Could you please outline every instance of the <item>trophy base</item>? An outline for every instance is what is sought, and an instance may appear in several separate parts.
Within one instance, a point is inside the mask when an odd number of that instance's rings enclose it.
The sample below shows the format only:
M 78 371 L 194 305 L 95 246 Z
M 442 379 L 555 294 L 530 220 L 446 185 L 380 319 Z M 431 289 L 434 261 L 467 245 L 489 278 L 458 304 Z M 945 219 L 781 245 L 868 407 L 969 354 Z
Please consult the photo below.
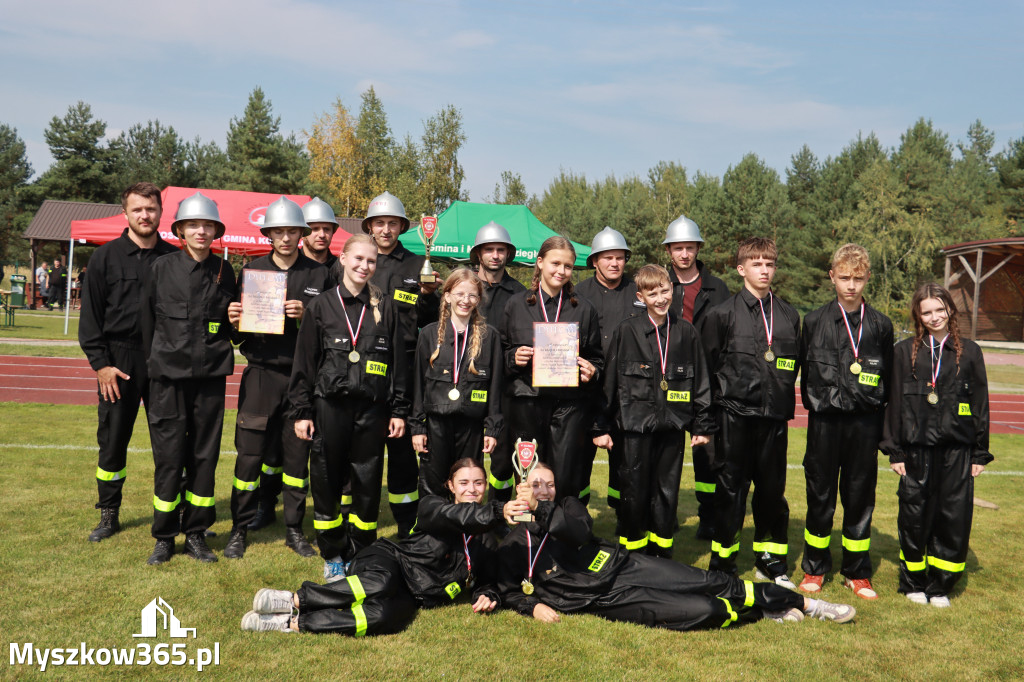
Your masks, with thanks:
M 534 522 L 534 515 L 531 513 L 525 513 L 523 514 L 519 514 L 512 517 L 514 521 L 519 522 Z
M 436 282 L 436 279 L 433 273 L 430 273 L 429 275 L 421 273 L 419 278 L 420 284 L 431 284 Z

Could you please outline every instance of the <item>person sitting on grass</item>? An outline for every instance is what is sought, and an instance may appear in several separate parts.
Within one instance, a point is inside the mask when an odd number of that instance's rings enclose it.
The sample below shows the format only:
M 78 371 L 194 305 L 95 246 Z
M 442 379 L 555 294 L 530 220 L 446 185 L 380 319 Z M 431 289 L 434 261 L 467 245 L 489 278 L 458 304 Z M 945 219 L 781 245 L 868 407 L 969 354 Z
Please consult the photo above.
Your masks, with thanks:
M 850 623 L 857 611 L 851 606 L 812 599 L 771 582 L 751 582 L 721 571 L 707 571 L 661 558 L 628 551 L 623 546 L 593 537 L 591 516 L 579 500 L 568 496 L 555 503 L 555 481 L 551 468 L 539 463 L 517 490 L 519 500 L 527 503 L 536 520 L 520 524 L 504 539 L 499 549 L 499 592 L 503 605 L 548 624 L 559 622 L 561 613 L 590 613 L 614 621 L 621 621 L 674 630 L 716 629 L 766 618 L 779 622 L 800 622 L 806 616 L 838 623 Z
M 359 552 L 352 560 L 345 579 L 323 585 L 308 581 L 296 592 L 263 588 L 256 593 L 252 609 L 242 617 L 241 628 L 250 631 L 334 633 L 356 636 L 398 633 L 411 623 L 419 607 L 432 607 L 450 603 L 465 589 L 471 589 L 474 613 L 492 612 L 499 604 L 493 569 L 496 541 L 488 532 L 516 514 L 526 512 L 527 504 L 521 501 L 481 503 L 488 483 L 485 470 L 471 458 L 463 458 L 453 464 L 446 485 L 454 501 L 429 494 L 420 500 L 418 517 L 412 533 L 397 543 L 382 538 Z

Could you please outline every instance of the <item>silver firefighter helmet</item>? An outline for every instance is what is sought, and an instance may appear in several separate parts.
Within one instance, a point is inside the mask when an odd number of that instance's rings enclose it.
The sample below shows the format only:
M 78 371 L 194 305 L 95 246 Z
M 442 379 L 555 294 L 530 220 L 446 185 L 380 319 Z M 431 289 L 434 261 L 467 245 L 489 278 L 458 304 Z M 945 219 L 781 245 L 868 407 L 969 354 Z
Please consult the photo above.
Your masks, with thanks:
M 172 227 L 172 232 L 180 238 L 183 238 L 178 229 L 180 223 L 189 220 L 208 220 L 216 223 L 217 229 L 214 239 L 222 238 L 226 228 L 220 217 L 216 202 L 197 191 L 196 193 L 182 200 L 179 204 Z
M 593 267 L 593 258 L 600 253 L 613 250 L 621 250 L 625 252 L 625 256 L 627 263 L 631 255 L 631 252 L 623 235 L 609 226 L 606 226 L 596 234 L 592 241 L 591 249 L 591 253 L 588 257 L 587 262 L 588 267 Z
M 509 248 L 509 254 L 506 260 L 506 265 L 511 264 L 515 257 L 516 249 L 506 228 L 492 220 L 477 231 L 475 241 L 470 253 L 470 262 L 474 264 L 479 263 L 479 248 L 486 244 L 495 243 L 506 244 Z
M 680 217 L 671 222 L 668 226 L 665 240 L 661 243 L 665 245 L 678 242 L 692 242 L 703 243 L 704 241 L 700 233 L 699 227 L 695 222 L 682 214 Z
M 302 229 L 303 234 L 309 234 L 311 230 L 307 224 L 301 207 L 296 203 L 281 195 L 281 197 L 269 205 L 266 210 L 264 220 L 260 230 L 263 235 L 269 237 L 269 230 L 273 228 L 293 227 Z
M 331 206 L 317 197 L 315 197 L 302 207 L 302 211 L 307 224 L 318 223 L 331 223 L 337 227 L 339 224 Z
M 401 233 L 405 233 L 410 228 L 410 222 L 406 215 L 403 203 L 395 196 L 386 191 L 372 200 L 371 201 L 366 216 L 361 225 L 363 232 L 370 234 L 370 225 L 373 218 L 383 216 L 392 216 L 400 218 L 402 223 Z

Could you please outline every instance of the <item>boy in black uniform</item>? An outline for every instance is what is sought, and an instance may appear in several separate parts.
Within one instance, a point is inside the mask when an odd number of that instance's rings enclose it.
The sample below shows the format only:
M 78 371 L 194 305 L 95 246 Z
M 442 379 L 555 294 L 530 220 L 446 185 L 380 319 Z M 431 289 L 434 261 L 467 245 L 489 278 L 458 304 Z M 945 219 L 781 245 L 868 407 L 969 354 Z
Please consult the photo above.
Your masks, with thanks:
M 215 519 L 214 484 L 223 424 L 226 377 L 233 372 L 234 361 L 227 307 L 236 294 L 234 271 L 222 258 L 210 257 L 212 242 L 222 236 L 225 229 L 214 202 L 198 192 L 180 203 L 172 229 L 185 244 L 182 250 L 157 259 L 143 288 L 141 323 L 150 379 L 150 404 L 147 410 L 154 456 L 154 518 L 152 533 L 157 543 L 147 563 L 154 565 L 164 563 L 174 554 L 174 540 L 183 524 L 186 537 L 185 554 L 206 563 L 218 560 L 206 544 L 204 534 Z M 180 489 L 183 469 L 187 475 L 184 501 Z M 184 513 L 177 508 L 184 503 Z
M 796 588 L 787 575 L 789 505 L 785 498 L 787 439 L 787 421 L 793 418 L 795 403 L 794 386 L 798 371 L 799 313 L 770 291 L 776 268 L 777 249 L 773 239 L 751 238 L 740 243 L 737 253 L 737 269 L 744 281 L 744 288 L 725 302 L 711 309 L 703 320 L 701 333 L 712 382 L 713 399 L 720 428 L 715 437 L 715 528 L 710 569 L 736 573 L 735 555 L 739 550 L 739 541 L 751 482 L 754 486 L 752 505 L 755 528 L 753 547 L 758 578 L 771 580 L 790 589 Z
M 333 271 L 338 259 L 330 250 L 333 237 L 339 226 L 332 208 L 318 197 L 314 197 L 301 208 L 308 228 L 303 241 L 302 253 L 312 260 L 325 266 L 328 270 L 329 284 L 328 288 L 336 286 L 337 282 Z
M 673 290 L 673 311 L 677 317 L 691 323 L 699 329 L 700 321 L 708 310 L 726 300 L 730 294 L 724 282 L 707 271 L 703 262 L 698 259 L 699 252 L 704 242 L 697 223 L 682 215 L 669 224 L 663 244 L 669 257 L 669 275 Z M 713 444 L 692 447 L 692 454 L 699 523 L 696 535 L 697 539 L 708 540 L 713 539 L 715 478 L 711 466 L 714 457 Z
M 497 328 L 507 302 L 516 293 L 524 291 L 526 287 L 507 272 L 506 265 L 512 263 L 516 254 L 516 249 L 506 229 L 492 220 L 478 230 L 470 254 L 470 263 L 477 266 L 476 272 L 484 284 L 486 294 L 478 307 L 487 322 Z M 515 480 L 512 464 L 512 447 L 508 428 L 502 428 L 498 433 L 496 446 L 492 451 L 490 470 L 488 474 L 489 499 L 510 500 Z M 504 415 L 506 407 L 504 391 L 499 391 L 500 413 Z
M 404 336 L 405 366 L 410 372 L 415 363 L 415 349 L 420 327 L 437 320 L 440 302 L 436 293 L 437 281 L 421 282 L 420 276 L 424 261 L 423 257 L 415 255 L 399 242 L 398 237 L 409 229 L 410 224 L 401 201 L 386 191 L 372 200 L 362 224 L 363 232 L 371 235 L 378 248 L 377 270 L 371 281 L 396 305 Z M 388 462 L 387 483 L 392 514 L 397 524 L 399 538 L 408 535 L 415 522 L 418 497 L 418 467 L 416 455 L 411 442 L 411 435 L 407 429 L 401 437 L 387 439 Z
M 249 361 L 241 379 L 235 441 L 237 452 L 231 502 L 233 528 L 224 552 L 225 558 L 242 558 L 246 547 L 246 529 L 255 516 L 259 499 L 265 512 L 273 518 L 274 502 L 283 485 L 286 545 L 302 556 L 311 557 L 315 552 L 301 532 L 308 486 L 308 446 L 295 435 L 293 421 L 286 417 L 288 411 L 287 392 L 299 328 L 307 303 L 327 289 L 327 273 L 324 267 L 301 254 L 298 245 L 306 229 L 302 209 L 295 203 L 282 196 L 268 207 L 261 231 L 271 242 L 273 252 L 246 265 L 239 274 L 238 288 L 244 300 L 247 294 L 244 283 L 250 271 L 285 280 L 286 290 L 282 333 L 234 333 L 242 353 Z M 242 319 L 243 301 L 235 301 L 229 305 L 229 319 L 233 327 L 238 328 Z
M 89 541 L 98 542 L 120 531 L 119 512 L 127 469 L 127 452 L 141 400 L 145 405 L 149 405 L 149 382 L 139 325 L 141 282 L 155 259 L 177 249 L 160 238 L 158 230 L 162 209 L 160 189 L 151 182 L 133 184 L 122 193 L 122 206 L 129 225 L 119 238 L 99 247 L 89 261 L 92 269 L 82 288 L 82 305 L 78 340 L 97 377 L 99 398 L 97 439 L 100 448 L 96 475 L 99 499 L 96 506 L 101 512 L 100 522 L 89 536 Z
M 587 260 L 588 266 L 596 268 L 594 276 L 580 282 L 575 290 L 579 296 L 592 304 L 598 314 L 602 346 L 605 356 L 609 352 L 613 333 L 622 321 L 640 314 L 645 310 L 644 305 L 636 296 L 637 289 L 633 281 L 624 277 L 624 269 L 631 253 L 622 234 L 606 225 L 592 240 L 591 253 Z M 608 498 L 609 507 L 617 508 L 620 495 L 621 484 L 618 478 L 620 460 L 616 448 L 608 447 L 607 451 L 609 461 Z M 586 467 L 583 480 L 586 486 L 580 495 L 586 505 L 591 495 L 589 486 L 596 449 L 591 449 L 589 443 L 584 463 Z M 614 443 L 618 441 L 617 434 L 609 436 Z M 609 424 L 609 428 L 614 428 L 615 424 Z
M 799 589 L 811 593 L 820 592 L 823 580 L 833 566 L 829 546 L 838 489 L 843 506 L 842 565 L 843 584 L 864 600 L 878 598 L 871 585 L 870 532 L 877 477 L 877 457 L 893 355 L 893 328 L 890 319 L 866 304 L 862 294 L 870 276 L 870 259 L 867 250 L 856 244 L 845 244 L 835 252 L 829 274 L 838 298 L 807 315 L 800 335 L 801 398 L 809 413 L 806 454 L 803 462 L 806 477 L 807 507 L 803 567 L 805 574 Z
M 646 550 L 647 554 L 670 559 L 677 522 L 676 514 L 682 463 L 682 442 L 686 431 L 692 432 L 691 445 L 705 445 L 716 428 L 711 410 L 711 395 L 706 365 L 698 334 L 692 325 L 671 313 L 672 290 L 666 269 L 656 265 L 645 265 L 635 275 L 637 297 L 646 307 L 646 316 L 627 319 L 616 329 L 606 357 L 603 427 L 605 431 L 613 421 L 617 427 L 618 449 L 620 453 L 622 495 L 618 509 L 618 532 L 620 544 L 630 551 Z M 594 439 L 595 444 L 610 450 L 615 442 L 606 434 Z

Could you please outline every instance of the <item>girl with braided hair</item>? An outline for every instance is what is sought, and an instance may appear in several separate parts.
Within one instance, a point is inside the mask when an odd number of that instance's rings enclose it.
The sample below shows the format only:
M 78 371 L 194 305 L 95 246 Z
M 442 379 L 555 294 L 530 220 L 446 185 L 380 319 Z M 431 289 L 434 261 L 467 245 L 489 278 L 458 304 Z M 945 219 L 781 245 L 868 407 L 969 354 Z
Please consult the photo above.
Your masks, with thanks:
M 502 358 L 500 338 L 496 329 L 487 324 L 480 310 L 484 289 L 482 280 L 469 268 L 459 268 L 450 274 L 443 285 L 438 321 L 423 328 L 418 339 L 413 376 L 413 409 L 409 425 L 414 449 L 420 453 L 419 482 L 420 495 L 441 495 L 448 470 L 454 461 L 468 457 L 482 465 L 483 453 L 493 453 L 502 424 L 499 401 L 502 382 Z
M 588 496 L 590 491 L 585 455 L 598 405 L 601 376 L 604 364 L 599 318 L 595 308 L 587 301 L 576 296 L 570 279 L 576 256 L 571 241 L 557 236 L 546 239 L 538 252 L 531 288 L 511 296 L 506 305 L 500 325 L 505 365 L 506 417 L 510 431 L 509 440 L 536 441 L 538 459 L 551 467 L 560 482 L 559 496 Z M 578 330 L 578 385 L 563 387 L 539 387 L 533 385 L 534 324 L 547 322 L 575 322 Z
M 935 283 L 923 284 L 914 294 L 910 306 L 916 334 L 895 345 L 890 397 L 886 411 L 881 450 L 890 457 L 891 468 L 900 475 L 898 529 L 900 548 L 899 591 L 913 602 L 948 608 L 949 594 L 965 570 L 973 512 L 973 480 L 993 458 L 989 451 L 988 385 L 982 352 L 975 342 L 960 337 L 956 307 L 948 291 Z

